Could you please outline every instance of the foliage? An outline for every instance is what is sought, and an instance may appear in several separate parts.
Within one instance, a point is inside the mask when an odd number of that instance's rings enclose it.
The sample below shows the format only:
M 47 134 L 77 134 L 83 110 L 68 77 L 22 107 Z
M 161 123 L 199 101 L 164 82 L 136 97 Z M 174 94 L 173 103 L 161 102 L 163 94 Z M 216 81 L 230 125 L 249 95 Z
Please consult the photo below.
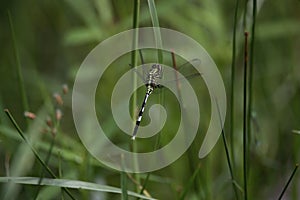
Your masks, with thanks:
M 133 27 L 133 10 L 135 1 L 121 0 L 90 0 L 38 1 L 34 0 L 18 1 L 1 1 L 0 32 L 1 47 L 0 62 L 0 109 L 8 108 L 31 145 L 27 145 L 4 112 L 0 113 L 0 197 L 8 199 L 46 199 L 71 198 L 61 187 L 71 188 L 70 193 L 77 199 L 131 199 L 135 196 L 161 199 L 243 199 L 245 190 L 243 164 L 243 122 L 247 119 L 243 118 L 244 51 L 244 30 L 249 32 L 249 56 L 252 60 L 247 67 L 252 67 L 252 87 L 248 91 L 252 100 L 250 130 L 247 140 L 247 199 L 275 199 L 279 197 L 300 158 L 300 138 L 299 134 L 300 104 L 300 62 L 298 58 L 300 49 L 299 2 L 294 0 L 280 1 L 272 4 L 268 1 L 257 1 L 255 28 L 255 37 L 253 37 L 253 1 L 239 1 L 237 13 L 235 67 L 234 74 L 234 105 L 228 104 L 228 113 L 225 124 L 223 141 L 221 137 L 215 148 L 206 158 L 199 160 L 198 151 L 210 118 L 210 103 L 204 83 L 195 82 L 198 97 L 204 105 L 201 109 L 201 122 L 198 136 L 188 151 L 173 164 L 163 169 L 147 174 L 136 175 L 116 172 L 102 165 L 89 154 L 77 136 L 72 117 L 70 93 L 66 94 L 62 92 L 61 85 L 67 82 L 71 91 L 77 70 L 86 56 L 98 43 L 115 34 Z M 137 21 L 140 27 L 156 25 L 160 26 L 177 30 L 188 35 L 204 46 L 218 66 L 224 80 L 229 101 L 232 79 L 232 37 L 234 30 L 234 13 L 236 6 L 236 1 L 184 0 L 165 0 L 159 1 L 140 1 L 140 9 Z M 113 141 L 124 148 L 129 148 L 131 141 L 122 136 L 111 115 L 109 97 L 118 78 L 130 69 L 131 55 L 125 55 L 114 62 L 106 72 L 97 91 L 96 107 L 99 119 Z M 284 195 L 288 199 L 300 199 L 299 173 L 295 173 Z M 176 102 L 168 99 L 168 91 L 163 102 L 175 116 L 166 126 L 165 130 L 173 130 L 176 117 Z M 155 139 L 134 150 L 143 151 L 154 149 Z M 144 57 L 148 63 L 158 54 L 147 50 Z M 24 118 L 24 111 L 35 112 L 36 118 L 32 120 Z M 138 104 L 143 98 L 144 90 L 139 89 L 135 98 Z M 166 134 L 160 138 L 161 144 L 165 144 L 173 138 Z M 160 52 L 165 62 L 171 62 L 171 55 L 165 52 Z M 45 166 L 49 167 L 59 179 L 53 179 L 45 170 Z M 39 154 L 45 165 L 40 165 L 31 147 Z M 41 177 L 47 177 L 45 186 L 37 186 Z M 54 93 L 62 97 L 64 105 L 60 105 L 57 98 L 53 98 Z M 153 98 L 148 105 L 161 101 L 160 97 Z M 53 123 L 50 130 L 46 120 L 50 118 Z M 87 118 L 86 132 L 92 131 Z M 228 167 L 229 162 L 232 166 L 233 180 Z M 57 118 L 59 108 L 63 113 L 62 118 Z M 233 109 L 234 124 L 230 117 Z M 9 180 L 19 184 L 6 183 Z M 143 186 L 143 194 L 138 196 Z M 145 117 L 144 124 L 150 121 Z M 10 11 L 11 23 L 8 15 Z M 251 41 L 254 41 L 252 50 Z

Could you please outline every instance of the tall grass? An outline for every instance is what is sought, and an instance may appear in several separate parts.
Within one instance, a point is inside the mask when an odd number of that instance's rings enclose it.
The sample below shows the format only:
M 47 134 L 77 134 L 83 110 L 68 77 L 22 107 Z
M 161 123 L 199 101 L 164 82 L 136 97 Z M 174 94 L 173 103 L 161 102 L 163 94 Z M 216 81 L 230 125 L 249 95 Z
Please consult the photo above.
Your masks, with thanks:
M 7 109 L 0 117 L 0 157 L 5 167 L 0 169 L 1 178 L 0 198 L 5 197 L 7 187 L 11 189 L 14 198 L 38 198 L 93 199 L 95 191 L 97 196 L 103 199 L 272 199 L 281 199 L 285 197 L 295 200 L 299 198 L 299 176 L 297 172 L 299 160 L 299 134 L 284 134 L 299 129 L 300 108 L 298 84 L 300 79 L 299 60 L 297 56 L 299 28 L 298 4 L 293 2 L 261 5 L 264 1 L 234 1 L 224 4 L 214 1 L 170 1 L 110 0 L 97 1 L 67 0 L 60 4 L 51 1 L 39 2 L 18 2 L 18 6 L 1 3 L 2 7 L 11 11 L 1 25 L 4 34 L 0 37 L 3 47 L 0 56 L 1 86 L 0 107 L 11 109 L 14 118 Z M 144 26 L 165 27 L 180 31 L 190 36 L 203 45 L 217 64 L 230 94 L 229 113 L 222 134 L 222 139 L 206 159 L 198 160 L 197 150 L 202 142 L 202 135 L 208 123 L 210 109 L 206 91 L 199 86 L 196 89 L 201 108 L 200 131 L 190 149 L 183 156 L 166 168 L 146 174 L 134 174 L 120 173 L 107 168 L 91 157 L 77 137 L 72 121 L 70 107 L 71 101 L 67 96 L 63 120 L 60 124 L 59 134 L 54 138 L 40 133 L 44 118 L 39 126 L 33 126 L 39 119 L 22 121 L 22 113 L 30 109 L 53 113 L 49 102 L 44 96 L 66 80 L 72 85 L 75 74 L 84 58 L 92 48 L 107 37 L 125 30 Z M 113 63 L 100 83 L 106 87 L 101 91 L 96 91 L 101 100 L 98 111 L 102 114 L 99 118 L 100 123 L 104 123 L 112 140 L 123 148 L 132 145 L 132 151 L 138 152 L 142 149 L 159 149 L 163 141 L 158 138 L 152 143 L 144 143 L 145 147 L 122 136 L 109 114 L 109 97 L 113 89 L 115 76 L 128 70 L 128 62 L 134 68 L 140 61 L 138 51 L 133 51 L 118 62 Z M 176 66 L 175 55 L 173 60 L 161 51 L 154 51 L 144 56 L 146 62 L 172 63 Z M 38 92 L 37 80 L 32 76 L 32 66 L 36 66 L 36 75 L 45 82 L 47 87 L 42 95 Z M 131 115 L 134 120 L 138 105 L 139 94 L 133 93 L 131 104 Z M 160 102 L 173 110 L 177 107 L 162 95 Z M 24 171 L 15 177 L 10 177 L 11 171 L 18 168 Z M 159 32 L 155 32 L 158 48 L 162 45 Z M 9 186 L 8 182 L 15 183 L 24 189 L 20 190 Z M 133 48 L 137 45 L 140 38 L 135 32 Z M 36 162 L 30 160 L 27 151 L 31 151 Z M 134 73 L 132 87 L 136 87 L 137 77 Z M 249 32 L 249 38 L 244 38 L 244 31 Z M 87 119 L 87 134 L 91 131 Z M 40 138 L 33 137 L 31 133 L 37 134 Z M 32 12 L 28 14 L 29 4 Z M 27 164 L 21 157 L 28 159 Z M 21 151 L 25 147 L 30 150 Z M 289 166 L 295 166 L 294 170 Z

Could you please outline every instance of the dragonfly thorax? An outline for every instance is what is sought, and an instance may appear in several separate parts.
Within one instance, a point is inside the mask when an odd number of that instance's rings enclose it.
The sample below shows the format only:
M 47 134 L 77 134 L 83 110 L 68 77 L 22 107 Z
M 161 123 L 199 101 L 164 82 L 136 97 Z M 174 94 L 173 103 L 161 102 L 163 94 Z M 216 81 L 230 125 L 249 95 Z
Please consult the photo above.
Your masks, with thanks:
M 150 86 L 154 88 L 158 87 L 159 83 L 158 83 L 157 79 L 161 79 L 162 77 L 162 66 L 158 64 L 154 64 L 149 71 L 149 73 L 147 77 L 146 84 L 147 87 Z

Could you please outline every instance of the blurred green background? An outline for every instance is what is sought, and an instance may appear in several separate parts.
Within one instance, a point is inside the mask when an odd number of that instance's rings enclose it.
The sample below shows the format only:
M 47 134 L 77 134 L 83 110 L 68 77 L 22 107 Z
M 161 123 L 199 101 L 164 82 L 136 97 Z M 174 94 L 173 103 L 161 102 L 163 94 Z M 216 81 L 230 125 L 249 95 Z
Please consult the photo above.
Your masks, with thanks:
M 14 0 L 0 2 L 0 81 L 0 107 L 9 109 L 42 158 L 46 159 L 49 148 L 52 152 L 49 161 L 49 167 L 62 178 L 84 181 L 124 188 L 122 174 L 103 166 L 88 154 L 78 137 L 73 123 L 71 107 L 71 93 L 63 95 L 64 106 L 57 106 L 53 97 L 53 93 L 62 93 L 61 84 L 68 84 L 71 91 L 77 70 L 88 53 L 100 42 L 113 35 L 132 28 L 134 0 L 70 0 L 54 1 L 46 0 L 38 1 L 34 0 L 18 1 Z M 243 66 L 244 30 L 251 32 L 252 18 L 252 1 L 239 1 L 238 12 L 235 69 L 234 98 L 234 132 L 230 131 L 231 88 L 232 42 L 234 16 L 236 1 L 182 0 L 156 0 L 156 7 L 160 26 L 177 30 L 192 37 L 204 47 L 215 61 L 223 77 L 228 97 L 225 131 L 231 157 L 237 195 L 234 192 L 226 158 L 223 142 L 221 138 L 209 156 L 201 160 L 197 157 L 203 135 L 198 136 L 188 151 L 178 161 L 163 169 L 151 173 L 146 190 L 155 199 L 243 199 L 243 193 Z M 249 139 L 248 186 L 248 199 L 277 199 L 300 157 L 300 67 L 300 1 L 290 0 L 273 2 L 260 0 L 257 4 L 257 12 L 254 49 L 251 131 Z M 0 112 L 0 176 L 27 176 L 40 177 L 42 167 L 13 127 L 4 112 Z M 111 116 L 109 96 L 117 79 L 130 68 L 130 54 L 114 62 L 102 80 L 102 85 L 97 94 L 97 108 L 101 115 L 99 119 L 116 143 L 125 148 L 131 147 L 128 137 L 120 137 L 120 132 Z M 0 197 L 10 199 L 52 199 L 70 198 L 57 187 L 41 187 L 27 185 L 0 183 Z M 202 101 L 200 132 L 206 131 L 210 116 L 210 102 L 204 83 L 193 83 L 201 85 L 197 89 L 198 98 Z M 45 119 L 49 116 L 55 121 L 55 108 L 63 110 L 63 117 L 59 124 L 55 122 L 58 129 L 53 149 L 50 149 L 53 138 L 49 131 L 44 135 L 42 130 L 46 126 Z M 76 199 L 120 199 L 120 195 L 102 192 L 92 192 L 85 190 L 71 190 Z M 294 177 L 283 198 L 296 200 L 300 198 L 299 171 Z M 147 1 L 141 1 L 139 21 L 139 27 L 152 25 Z M 146 174 L 136 175 L 125 175 L 127 189 L 133 191 L 137 188 L 135 181 L 145 181 Z M 18 81 L 18 60 L 15 53 L 16 48 L 24 81 L 23 85 L 29 105 L 26 110 L 22 97 L 22 90 Z M 24 119 L 24 113 L 27 109 L 39 116 L 34 120 Z M 15 34 L 16 46 L 14 47 L 13 36 L 9 22 L 8 11 L 10 12 Z M 137 100 L 139 107 L 145 91 L 140 89 Z M 144 149 L 151 149 L 155 140 L 144 144 Z M 170 136 L 162 136 L 162 145 L 170 140 Z M 150 104 L 157 102 L 158 98 L 153 97 Z M 166 60 L 170 59 L 169 54 L 164 54 Z M 170 108 L 176 106 L 176 102 L 172 102 Z M 165 130 L 173 128 L 172 123 Z

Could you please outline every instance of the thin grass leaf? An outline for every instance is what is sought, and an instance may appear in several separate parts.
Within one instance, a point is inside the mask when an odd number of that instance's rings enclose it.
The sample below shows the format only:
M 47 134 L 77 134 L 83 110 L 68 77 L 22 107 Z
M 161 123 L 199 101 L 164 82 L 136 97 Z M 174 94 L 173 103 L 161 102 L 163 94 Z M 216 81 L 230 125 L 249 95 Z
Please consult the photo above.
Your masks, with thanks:
M 186 186 L 184 187 L 183 191 L 180 196 L 179 199 L 182 200 L 186 199 L 186 197 L 188 193 L 191 189 L 192 188 L 196 178 L 200 171 L 200 167 L 199 164 L 197 168 L 187 182 Z
M 136 67 L 137 65 L 137 53 L 138 53 L 136 49 L 137 49 L 139 37 L 138 32 L 139 23 L 140 7 L 140 0 L 135 0 L 134 3 L 133 17 L 132 21 L 133 25 L 133 29 L 135 29 L 135 31 L 133 33 L 133 41 L 132 48 L 133 50 L 131 54 L 131 64 L 132 68 Z M 133 93 L 132 102 L 132 109 L 131 113 L 134 118 L 136 118 L 137 95 L 136 93 Z M 133 79 L 132 86 L 133 88 L 137 88 L 137 74 L 135 73 L 133 73 Z M 132 146 L 132 150 L 133 152 L 137 152 L 138 147 L 137 146 L 137 142 L 135 141 L 133 141 Z M 138 164 L 137 159 L 138 158 L 134 157 L 134 165 L 135 169 L 138 169 L 139 168 Z M 135 176 L 136 181 L 140 184 L 140 177 L 138 173 L 136 173 Z M 132 130 L 134 130 L 135 124 L 133 121 L 132 126 Z M 139 187 L 137 185 L 136 190 L 137 191 L 139 191 Z
M 101 21 L 106 25 L 113 23 L 113 14 L 115 14 L 111 11 L 113 11 L 112 7 L 111 3 L 112 4 L 110 0 L 94 0 L 95 8 L 97 9 L 99 17 L 99 21 Z
M 16 38 L 14 27 L 10 11 L 8 9 L 8 15 L 11 32 L 12 39 L 14 50 L 14 54 L 16 62 L 17 76 L 19 88 L 21 95 L 21 100 L 24 112 L 29 110 L 29 106 L 26 92 L 25 87 L 24 80 L 22 72 L 22 68 L 18 50 Z M 28 119 L 26 119 L 27 123 L 28 126 Z
M 254 50 L 255 36 L 256 18 L 256 14 L 257 4 L 256 0 L 253 0 L 253 6 L 252 15 L 253 15 L 251 32 L 250 51 L 249 64 L 248 91 L 247 90 L 248 95 L 248 99 L 247 118 L 247 133 L 248 139 L 247 137 L 248 144 L 247 144 L 250 148 L 250 143 L 252 136 L 252 129 L 251 122 L 252 116 L 251 118 L 252 110 L 253 88 L 253 81 L 254 61 Z M 247 173 L 249 173 L 250 169 L 250 160 L 247 160 Z M 247 154 L 249 154 L 250 149 L 248 148 L 247 150 Z
M 127 177 L 126 172 L 121 172 L 121 180 L 122 196 L 122 200 L 128 200 L 128 196 L 127 185 Z
M 11 114 L 8 109 L 5 109 L 4 111 L 7 115 L 11 121 L 18 132 L 19 134 L 25 142 L 30 148 L 31 150 L 34 154 L 36 158 L 47 172 L 54 178 L 57 178 L 55 174 L 52 171 L 41 158 L 37 152 L 26 137 L 25 136 L 23 132 L 20 128 Z M 65 188 L 62 189 L 68 194 L 71 199 L 75 200 L 75 199 L 69 190 Z
M 121 189 L 119 188 L 114 187 L 105 185 L 101 185 L 89 182 L 65 179 L 56 179 L 44 178 L 42 182 L 41 181 L 41 185 L 60 187 L 64 188 L 81 189 L 89 190 L 94 191 L 104 192 L 120 194 L 122 193 Z M 4 183 L 7 182 L 11 182 L 19 184 L 38 185 L 39 179 L 39 177 L 0 177 L 0 182 Z M 149 197 L 130 191 L 128 191 L 128 195 L 139 198 L 149 200 L 156 200 L 153 198 Z
M 234 180 L 232 181 L 236 188 L 242 193 L 244 193 L 243 187 L 238 183 Z
M 159 27 L 159 22 L 156 8 L 154 0 L 148 0 L 148 2 L 149 10 L 153 27 L 157 27 L 155 28 L 154 29 L 154 35 L 156 44 L 158 60 L 158 63 L 163 63 L 163 54 L 161 48 L 162 50 L 162 41 L 160 32 Z
M 53 149 L 55 141 L 55 137 L 52 137 L 51 144 L 50 144 L 48 152 L 45 160 L 45 164 L 48 166 L 49 161 L 52 154 Z M 41 183 L 44 177 L 45 170 L 43 167 L 40 175 L 39 185 Z M 38 190 L 37 191 L 34 199 L 37 199 L 40 191 L 42 187 L 38 187 Z
M 124 169 L 125 163 L 124 165 L 125 161 L 124 163 L 124 158 L 125 157 L 121 156 L 122 162 L 121 160 L 122 164 L 122 171 L 120 173 L 120 177 L 122 193 L 122 200 L 128 200 L 127 182 L 127 175 Z
M 299 134 L 300 136 L 300 130 L 292 130 L 292 133 Z
M 287 189 L 295 174 L 298 169 L 299 165 L 300 164 L 296 164 L 294 169 L 292 173 L 284 187 L 278 199 L 279 200 L 281 200 L 285 193 Z
M 247 200 L 248 193 L 247 192 L 247 162 L 248 156 L 247 158 L 248 152 L 248 143 L 247 138 L 248 140 L 247 132 L 248 134 L 247 127 L 247 99 L 248 97 L 247 92 L 248 72 L 248 32 L 245 32 L 244 51 L 244 76 L 243 95 L 243 172 L 244 192 L 244 199 Z
M 70 46 L 82 45 L 85 44 L 89 43 L 98 42 L 103 38 L 103 34 L 100 30 L 93 27 L 88 27 L 90 28 L 84 27 L 80 27 L 82 28 L 74 28 L 68 31 L 64 37 L 64 44 Z
M 237 191 L 237 187 L 236 189 L 234 182 L 236 182 L 236 180 L 235 180 L 233 171 L 232 164 L 230 157 L 227 141 L 225 133 L 224 128 L 222 128 L 222 138 L 223 142 L 226 155 L 227 162 L 231 178 L 234 192 L 235 194 L 236 199 L 240 199 L 239 198 Z M 222 121 L 220 112 L 219 107 L 219 105 L 217 100 L 215 97 L 215 104 L 216 102 L 219 118 L 220 123 L 221 127 L 223 123 Z
M 235 97 L 235 75 L 236 51 L 236 40 L 237 26 L 238 14 L 239 0 L 236 0 L 234 16 L 233 30 L 232 41 L 232 51 L 231 70 L 231 81 L 230 100 L 231 100 L 230 105 L 230 136 L 231 154 L 232 162 L 235 163 L 235 159 L 234 152 L 235 148 L 234 139 L 234 117 Z

